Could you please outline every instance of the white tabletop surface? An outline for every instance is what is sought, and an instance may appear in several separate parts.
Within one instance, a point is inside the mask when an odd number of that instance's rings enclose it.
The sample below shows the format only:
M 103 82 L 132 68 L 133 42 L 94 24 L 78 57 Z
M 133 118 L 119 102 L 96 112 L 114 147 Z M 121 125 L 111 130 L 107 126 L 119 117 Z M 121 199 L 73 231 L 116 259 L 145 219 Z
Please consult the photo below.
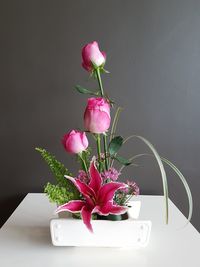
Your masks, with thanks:
M 54 247 L 51 243 L 49 228 L 49 222 L 50 218 L 55 217 L 53 213 L 55 209 L 55 205 L 49 203 L 48 200 L 44 194 L 30 193 L 25 198 L 0 230 L 0 266 L 3 267 L 13 266 L 18 267 L 30 267 L 34 266 L 41 267 L 61 267 L 87 267 L 93 266 L 112 267 L 126 266 L 171 267 L 200 267 L 200 235 L 194 227 L 190 224 L 183 228 L 185 222 L 185 218 L 172 202 L 169 203 L 170 209 L 170 218 L 168 227 L 164 222 L 164 201 L 162 196 L 141 196 L 137 197 L 142 203 L 140 219 L 144 220 L 147 219 L 152 221 L 152 231 L 149 244 L 146 248 L 136 250 L 132 249 L 106 248 L 81 248 L 59 247 Z

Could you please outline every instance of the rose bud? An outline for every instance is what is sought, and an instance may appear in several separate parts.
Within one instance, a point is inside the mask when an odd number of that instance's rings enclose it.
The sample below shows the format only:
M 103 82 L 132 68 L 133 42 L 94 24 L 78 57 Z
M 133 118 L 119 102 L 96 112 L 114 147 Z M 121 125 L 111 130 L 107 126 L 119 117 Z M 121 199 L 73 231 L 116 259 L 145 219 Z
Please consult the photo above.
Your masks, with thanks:
M 108 102 L 103 98 L 90 98 L 89 97 L 88 102 L 84 115 L 84 125 L 86 129 L 87 130 L 93 133 L 97 133 L 98 134 L 103 133 L 107 131 L 110 125 L 111 118 L 110 115 L 110 106 Z
M 75 131 L 77 130 L 73 130 L 63 136 L 62 143 L 64 147 L 67 152 L 72 153 L 78 154 L 87 149 L 88 145 L 88 140 L 86 136 L 85 132 Z
M 82 58 L 83 60 L 82 65 L 87 71 L 92 72 L 94 69 L 102 66 L 103 67 L 105 63 L 106 59 L 106 55 L 105 52 L 101 52 L 99 49 L 98 43 L 95 41 L 86 45 L 82 48 Z

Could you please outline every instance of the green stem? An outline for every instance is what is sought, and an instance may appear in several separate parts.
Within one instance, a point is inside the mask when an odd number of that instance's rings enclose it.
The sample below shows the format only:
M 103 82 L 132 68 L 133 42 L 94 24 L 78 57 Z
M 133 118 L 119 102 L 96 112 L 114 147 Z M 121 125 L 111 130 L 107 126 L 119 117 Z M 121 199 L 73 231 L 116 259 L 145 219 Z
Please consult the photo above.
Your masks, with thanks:
M 79 153 L 79 156 L 82 161 L 84 170 L 88 175 L 88 169 L 85 161 L 83 157 L 82 153 Z
M 107 171 L 108 169 L 108 160 L 107 155 L 108 157 L 107 142 L 107 136 L 105 135 L 103 135 L 104 152 L 105 162 L 105 167 Z M 104 97 L 104 91 L 101 78 L 100 69 L 98 68 L 97 67 L 96 72 L 97 78 L 99 86 L 101 92 L 101 96 Z
M 107 155 L 108 157 L 107 144 L 107 136 L 105 135 L 103 135 L 104 150 L 105 163 L 105 167 L 107 171 L 108 169 L 108 160 Z
M 99 172 L 101 172 L 101 166 L 102 168 L 101 159 L 101 137 L 99 133 L 97 136 L 97 148 L 99 163 Z
M 104 97 L 104 91 L 103 87 L 100 73 L 100 69 L 98 67 L 96 70 L 97 78 L 99 86 L 101 92 L 101 96 Z
M 130 195 L 126 200 L 124 203 L 124 205 L 128 203 L 127 202 L 134 196 L 134 193 L 130 194 Z

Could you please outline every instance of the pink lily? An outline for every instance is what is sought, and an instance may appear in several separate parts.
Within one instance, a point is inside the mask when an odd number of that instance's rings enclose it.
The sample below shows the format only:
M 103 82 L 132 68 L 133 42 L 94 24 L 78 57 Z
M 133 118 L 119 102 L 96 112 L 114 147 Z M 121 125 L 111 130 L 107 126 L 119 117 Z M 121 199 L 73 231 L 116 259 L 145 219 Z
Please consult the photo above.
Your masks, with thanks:
M 91 221 L 92 214 L 95 213 L 106 216 L 110 214 L 115 214 L 117 215 L 125 213 L 127 211 L 127 207 L 117 205 L 113 203 L 113 198 L 116 190 L 125 188 L 128 186 L 124 183 L 112 182 L 102 185 L 103 182 L 101 177 L 95 166 L 94 161 L 93 161 L 90 166 L 89 172 L 90 176 L 90 181 L 88 185 L 84 183 L 79 180 L 69 176 L 64 176 L 68 179 L 72 181 L 84 198 L 84 200 L 73 200 L 58 207 L 56 211 L 58 213 L 62 211 L 68 211 L 74 213 L 80 212 L 84 223 L 89 230 L 93 232 Z

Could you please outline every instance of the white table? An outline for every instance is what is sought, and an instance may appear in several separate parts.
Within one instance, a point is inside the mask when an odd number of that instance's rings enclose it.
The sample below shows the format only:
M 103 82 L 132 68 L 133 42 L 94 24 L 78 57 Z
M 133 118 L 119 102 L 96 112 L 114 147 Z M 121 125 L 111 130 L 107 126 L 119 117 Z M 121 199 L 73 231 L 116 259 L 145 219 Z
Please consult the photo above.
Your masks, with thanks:
M 53 217 L 55 205 L 49 203 L 44 194 L 36 194 L 29 193 L 0 230 L 0 266 L 3 267 L 30 267 L 34 266 L 41 267 L 61 267 L 87 267 L 94 266 L 113 267 L 124 266 L 173 267 L 200 267 L 200 235 L 191 224 L 184 228 L 185 218 L 182 214 L 171 201 L 169 202 L 170 212 L 170 218 L 168 227 L 164 223 L 164 201 L 162 196 L 141 196 L 137 198 L 142 201 L 141 214 L 140 218 L 143 220 L 148 219 L 152 220 L 152 231 L 149 245 L 144 249 L 135 250 L 131 249 L 95 248 L 81 248 L 59 247 L 54 247 L 51 243 L 49 228 L 49 219 Z

